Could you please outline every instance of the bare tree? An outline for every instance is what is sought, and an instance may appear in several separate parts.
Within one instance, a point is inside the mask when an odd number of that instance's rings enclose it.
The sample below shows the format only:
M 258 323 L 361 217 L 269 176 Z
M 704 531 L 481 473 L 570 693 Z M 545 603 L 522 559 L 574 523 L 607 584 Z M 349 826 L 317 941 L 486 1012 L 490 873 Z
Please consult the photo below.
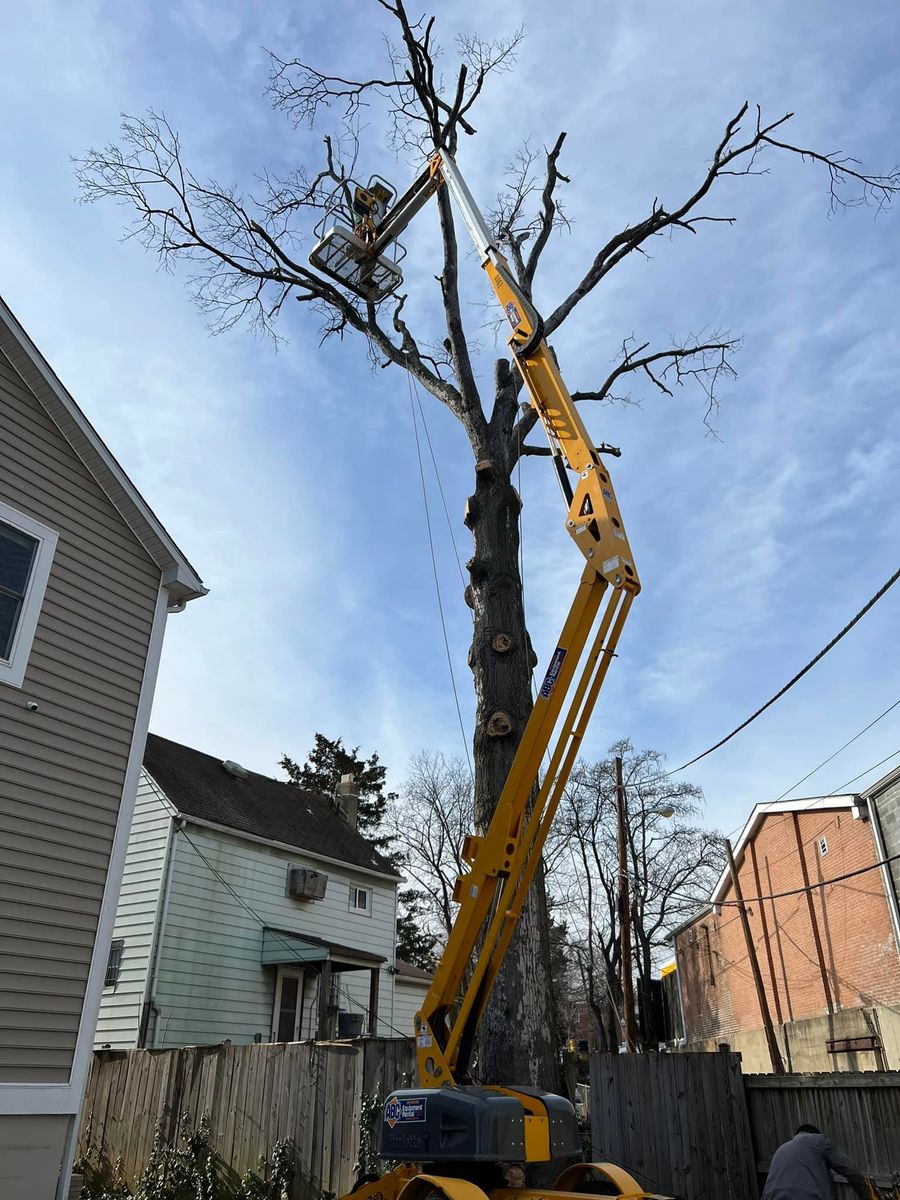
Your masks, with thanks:
M 641 1000 L 642 1034 L 647 1041 L 652 978 L 668 932 L 707 898 L 724 863 L 721 836 L 695 823 L 703 793 L 695 784 L 666 777 L 662 755 L 650 749 L 637 752 L 626 739 L 611 747 L 609 757 L 595 764 L 578 764 L 568 784 L 553 835 L 557 853 L 552 885 L 566 911 L 587 1000 L 604 1035 L 618 1043 L 618 1031 L 610 1009 L 621 1010 L 617 835 L 614 755 L 621 755 L 626 793 L 626 831 L 633 957 Z M 565 845 L 568 859 L 557 850 Z M 671 808 L 671 818 L 661 814 Z
M 396 845 L 402 846 L 402 869 L 419 895 L 419 916 L 429 930 L 443 942 L 450 931 L 455 911 L 452 896 L 456 878 L 467 869 L 461 854 L 464 836 L 473 828 L 474 810 L 472 778 L 466 764 L 457 758 L 446 758 L 440 753 L 419 752 L 411 761 L 406 781 L 388 809 L 385 819 L 385 827 Z
M 120 142 L 88 153 L 76 165 L 85 200 L 114 197 L 133 211 L 132 233 L 168 268 L 186 264 L 193 296 L 216 330 L 246 319 L 274 335 L 288 299 L 300 301 L 325 336 L 355 334 L 373 362 L 406 370 L 462 423 L 471 446 L 476 484 L 466 515 L 474 543 L 465 597 L 474 614 L 470 660 L 477 702 L 474 737 L 476 817 L 483 826 L 494 809 L 531 707 L 531 674 L 535 661 L 524 619 L 518 554 L 520 501 L 510 476 L 520 456 L 547 452 L 525 441 L 536 423 L 533 410 L 519 411 L 520 380 L 509 356 L 496 360 L 491 390 L 479 388 L 460 300 L 458 241 L 447 189 L 436 193 L 442 259 L 436 272 L 440 320 L 429 328 L 427 303 L 417 307 L 417 328 L 405 313 L 403 295 L 374 304 L 361 301 L 307 266 L 304 249 L 335 188 L 348 189 L 357 156 L 359 119 L 382 121 L 399 153 L 410 159 L 440 147 L 455 152 L 461 134 L 472 136 L 475 105 L 492 76 L 512 68 L 522 32 L 492 42 L 467 36 L 456 41 L 457 67 L 445 78 L 441 72 L 434 17 L 411 19 L 402 0 L 378 0 L 390 30 L 381 76 L 360 80 L 322 70 L 302 59 L 273 57 L 269 95 L 294 124 L 324 129 L 323 160 L 304 164 L 286 175 L 263 174 L 253 193 L 192 174 L 175 129 L 159 112 L 124 119 Z M 790 114 L 769 122 L 745 104 L 727 125 L 694 187 L 676 203 L 654 202 L 649 213 L 594 247 L 585 243 L 586 264 L 544 320 L 551 337 L 615 267 L 662 234 L 701 233 L 706 223 L 734 219 L 703 208 L 724 177 L 759 173 L 759 156 L 776 151 L 799 155 L 827 171 L 834 206 L 870 202 L 885 206 L 897 192 L 900 175 L 866 175 L 853 160 L 808 149 L 781 139 Z M 511 1079 L 554 1085 L 557 1062 L 550 1032 L 547 924 L 540 885 L 533 890 L 482 1028 L 481 1070 L 484 1080 Z M 725 334 L 689 336 L 669 347 L 626 339 L 617 365 L 603 378 L 587 380 L 575 398 L 595 405 L 628 395 L 639 383 L 668 396 L 689 385 L 699 389 L 711 421 L 721 381 L 733 375 L 731 357 L 738 340 Z M 564 133 L 545 152 L 523 150 L 495 212 L 497 239 L 507 249 L 521 285 L 529 296 L 551 238 L 564 220 L 558 194 L 568 179 L 559 169 Z

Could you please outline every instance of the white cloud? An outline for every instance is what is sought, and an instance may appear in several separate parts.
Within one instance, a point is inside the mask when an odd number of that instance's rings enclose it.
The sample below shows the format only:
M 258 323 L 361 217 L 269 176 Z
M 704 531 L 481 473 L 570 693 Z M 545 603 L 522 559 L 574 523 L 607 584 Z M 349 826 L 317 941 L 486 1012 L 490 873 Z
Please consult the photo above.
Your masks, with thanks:
M 358 72 L 381 54 L 382 11 L 361 0 L 339 6 L 268 4 L 104 5 L 40 0 L 4 28 L 12 52 L 0 91 L 21 120 L 0 130 L 0 288 L 214 591 L 172 622 L 153 722 L 164 733 L 266 769 L 283 750 L 301 754 L 317 729 L 379 751 L 396 773 L 420 745 L 459 754 L 460 740 L 434 600 L 405 381 L 396 371 L 369 370 L 353 340 L 320 348 L 297 306 L 284 315 L 290 344 L 279 354 L 239 333 L 210 340 L 177 279 L 155 275 L 152 259 L 116 240 L 124 213 L 111 207 L 76 209 L 68 155 L 113 137 L 118 110 L 164 106 L 204 170 L 247 184 L 267 161 L 288 168 L 318 145 L 318 134 L 291 130 L 262 97 L 266 46 Z M 710 211 L 737 214 L 740 224 L 655 243 L 651 258 L 616 271 L 555 338 L 569 384 L 580 388 L 606 371 L 624 335 L 665 339 L 719 324 L 746 335 L 738 383 L 726 391 L 719 446 L 704 439 L 699 398 L 640 391 L 641 410 L 590 409 L 591 430 L 625 449 L 614 473 L 643 585 L 590 742 L 592 753 L 620 734 L 684 757 L 737 721 L 832 633 L 895 554 L 899 510 L 891 489 L 899 430 L 893 394 L 900 353 L 894 318 L 899 277 L 897 217 L 851 213 L 828 222 L 826 181 L 810 167 L 770 155 L 768 177 L 731 181 Z M 806 3 L 727 10 L 700 0 L 689 10 L 653 5 L 486 3 L 440 6 L 448 64 L 457 28 L 490 36 L 528 25 L 518 71 L 491 82 L 458 159 L 486 207 L 522 135 L 544 142 L 567 128 L 565 196 L 576 226 L 546 254 L 536 294 L 549 307 L 574 284 L 601 239 L 695 184 L 726 119 L 748 95 L 774 112 L 797 108 L 797 137 L 891 165 L 898 13 L 887 1 L 872 6 L 864 23 L 840 7 Z M 868 708 L 873 672 L 880 687 L 896 686 L 873 615 L 841 656 L 839 674 L 817 669 L 817 686 L 701 770 L 715 813 L 748 803 L 804 765 Z M 535 645 L 546 660 L 581 567 L 562 527 L 562 505 L 543 459 L 524 463 L 526 598 Z M 460 512 L 471 483 L 471 453 L 452 419 L 423 398 L 464 560 L 470 551 Z M 436 494 L 432 498 L 440 573 L 465 722 L 473 703 L 465 660 L 470 629 Z M 410 313 L 436 328 L 434 217 L 426 213 L 407 235 Z M 405 183 L 410 164 L 389 162 L 375 109 L 363 121 L 359 167 Z M 493 343 L 479 325 L 485 285 L 474 260 L 463 264 L 480 372 L 489 384 Z M 852 572 L 844 575 L 836 548 L 852 547 Z

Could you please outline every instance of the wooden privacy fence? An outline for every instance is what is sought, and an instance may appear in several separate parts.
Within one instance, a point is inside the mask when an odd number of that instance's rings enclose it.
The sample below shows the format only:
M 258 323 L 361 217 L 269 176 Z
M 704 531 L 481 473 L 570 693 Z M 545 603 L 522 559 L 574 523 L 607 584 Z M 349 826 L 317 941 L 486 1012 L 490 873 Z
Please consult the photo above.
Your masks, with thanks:
M 738 1053 L 625 1054 L 598 1054 L 591 1057 L 591 1130 L 594 1161 L 614 1161 L 630 1172 L 648 1191 L 685 1197 L 689 1200 L 757 1200 L 750 1130 Z
M 127 1180 L 132 1182 L 147 1163 L 157 1126 L 167 1145 L 177 1140 L 179 1121 L 185 1115 L 193 1129 L 205 1114 L 209 1116 L 212 1146 L 227 1168 L 238 1176 L 255 1167 L 277 1141 L 287 1138 L 295 1145 L 297 1169 L 291 1200 L 327 1189 L 341 1195 L 349 1190 L 359 1145 L 361 1095 L 380 1089 L 382 1095 L 408 1081 L 415 1067 L 415 1050 L 411 1039 L 364 1039 L 333 1044 L 311 1042 L 193 1047 L 175 1050 L 100 1051 L 95 1054 L 82 1114 L 78 1152 L 111 1169 L 120 1160 Z
M 677 1053 L 673 1054 L 596 1055 L 591 1058 L 591 1123 L 594 1160 L 618 1162 L 649 1190 L 699 1200 L 757 1200 L 774 1149 L 792 1137 L 800 1123 L 814 1123 L 869 1177 L 886 1184 L 900 1167 L 900 1071 L 784 1075 L 741 1075 L 739 1053 Z M 850 1189 L 842 1186 L 839 1195 L 850 1197 Z
M 887 1182 L 894 1172 L 900 1171 L 900 1071 L 798 1074 L 782 1076 L 752 1074 L 744 1077 L 757 1172 L 762 1177 L 776 1148 L 794 1133 L 800 1123 L 813 1123 L 864 1172 L 879 1181 Z

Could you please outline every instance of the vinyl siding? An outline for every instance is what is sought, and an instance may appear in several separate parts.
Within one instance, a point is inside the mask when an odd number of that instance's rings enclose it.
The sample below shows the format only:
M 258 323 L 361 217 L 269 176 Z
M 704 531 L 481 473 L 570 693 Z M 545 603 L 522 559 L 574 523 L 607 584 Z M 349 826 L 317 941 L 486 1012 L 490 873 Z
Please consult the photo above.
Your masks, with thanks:
M 0 1200 L 35 1200 L 54 1196 L 69 1123 L 72 1118 L 65 1116 L 34 1115 L 30 1116 L 0 1116 Z
M 128 756 L 160 578 L 158 569 L 13 367 L 14 362 L 28 380 L 34 371 L 17 347 L 4 340 L 0 346 L 0 500 L 58 532 L 59 538 L 22 689 L 0 684 L 0 1082 L 62 1082 L 68 1080 Z M 37 713 L 25 710 L 25 698 L 39 703 Z
M 265 1041 L 271 1037 L 276 968 L 260 966 L 264 925 L 307 935 L 385 958 L 379 981 L 379 1033 L 389 1036 L 393 1023 L 393 979 L 385 968 L 393 962 L 395 926 L 395 884 L 345 868 L 334 867 L 289 851 L 250 842 L 233 835 L 190 824 L 174 836 L 168 901 L 155 997 L 156 1012 L 151 1043 L 155 1048 L 221 1042 L 250 1043 L 257 1034 Z M 286 897 L 287 869 L 291 865 L 325 870 L 329 880 L 323 901 L 303 902 Z M 341 974 L 341 1006 L 359 1011 L 368 1007 L 369 971 Z M 373 890 L 372 916 L 349 912 L 350 884 Z M 317 980 L 313 966 L 307 972 L 307 1014 L 302 1035 L 308 1036 Z
M 410 1037 L 414 1036 L 414 1023 L 416 1014 L 420 1009 L 429 989 L 429 984 L 425 981 L 414 981 L 395 976 L 394 1024 L 398 1028 L 393 1036 L 401 1035 Z
M 133 1048 L 137 1045 L 145 989 L 150 968 L 154 935 L 160 913 L 164 872 L 171 817 L 143 771 L 137 793 L 135 809 L 112 937 L 124 941 L 123 956 L 117 986 L 103 990 L 94 1047 L 108 1045 L 115 1050 Z

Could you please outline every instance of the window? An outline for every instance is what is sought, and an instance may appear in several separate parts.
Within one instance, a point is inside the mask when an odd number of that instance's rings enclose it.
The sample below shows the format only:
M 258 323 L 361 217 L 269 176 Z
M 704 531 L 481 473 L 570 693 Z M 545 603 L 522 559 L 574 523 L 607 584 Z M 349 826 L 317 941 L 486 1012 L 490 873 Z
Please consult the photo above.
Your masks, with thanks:
M 15 687 L 21 687 L 57 539 L 55 532 L 0 502 L 0 681 Z
M 115 988 L 118 984 L 125 943 L 124 939 L 112 939 L 104 982 L 104 988 Z
M 364 888 L 351 885 L 350 890 L 350 910 L 371 915 L 371 890 Z
M 820 857 L 825 857 L 828 853 L 828 844 L 825 837 L 820 837 L 818 840 L 818 848 Z

